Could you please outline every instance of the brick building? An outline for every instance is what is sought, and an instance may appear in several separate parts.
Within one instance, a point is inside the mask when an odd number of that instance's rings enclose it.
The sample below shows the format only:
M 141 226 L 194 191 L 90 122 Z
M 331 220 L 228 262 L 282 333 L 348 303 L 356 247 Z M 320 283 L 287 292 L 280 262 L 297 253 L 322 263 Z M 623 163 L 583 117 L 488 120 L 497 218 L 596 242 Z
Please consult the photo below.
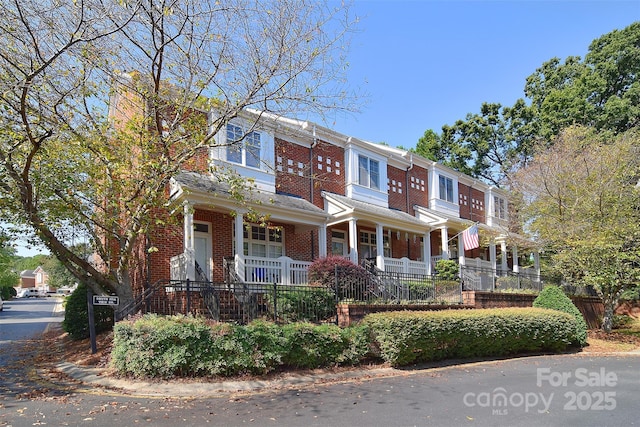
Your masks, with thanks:
M 215 146 L 194 161 L 200 171 L 185 171 L 171 179 L 170 197 L 184 206 L 177 224 L 153 233 L 150 244 L 158 250 L 149 254 L 141 274 L 149 284 L 165 278 L 222 281 L 225 260 L 230 260 L 237 276 L 245 282 L 307 283 L 306 269 L 314 259 L 332 254 L 347 257 L 356 264 L 368 257 L 381 270 L 431 275 L 438 259 L 454 259 L 461 265 L 477 267 L 494 275 L 509 271 L 539 275 L 538 254 L 523 237 L 508 231 L 509 200 L 506 192 L 405 150 L 364 141 L 309 122 L 274 116 L 246 109 L 217 135 Z M 242 177 L 252 187 L 241 202 L 231 196 L 229 186 L 203 170 L 202 164 L 208 162 L 211 167 L 227 168 Z M 480 247 L 465 250 L 461 233 L 473 225 L 477 226 Z M 519 264 L 519 251 L 534 261 L 525 271 Z M 265 215 L 266 221 L 252 222 L 246 214 L 255 210 Z M 483 278 L 479 275 L 465 279 L 481 288 Z M 113 105 L 112 111 L 132 110 L 129 104 L 122 108 Z

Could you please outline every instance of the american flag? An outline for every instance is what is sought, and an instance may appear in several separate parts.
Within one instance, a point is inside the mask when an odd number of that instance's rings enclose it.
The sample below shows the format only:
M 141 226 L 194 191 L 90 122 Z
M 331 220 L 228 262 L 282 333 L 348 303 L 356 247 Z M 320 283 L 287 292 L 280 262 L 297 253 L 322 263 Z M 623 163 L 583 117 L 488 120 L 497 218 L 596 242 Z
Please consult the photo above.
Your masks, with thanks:
M 474 249 L 479 247 L 479 243 L 478 230 L 477 225 L 474 225 L 463 231 L 462 235 L 464 250 L 469 250 Z

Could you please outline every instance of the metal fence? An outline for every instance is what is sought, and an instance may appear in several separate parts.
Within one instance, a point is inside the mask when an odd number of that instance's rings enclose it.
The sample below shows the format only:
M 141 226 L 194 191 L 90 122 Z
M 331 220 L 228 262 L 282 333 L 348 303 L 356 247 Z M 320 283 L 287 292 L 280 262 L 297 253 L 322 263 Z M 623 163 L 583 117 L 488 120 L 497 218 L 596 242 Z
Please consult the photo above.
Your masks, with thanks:
M 243 283 L 236 281 L 229 283 L 218 283 L 199 281 L 161 281 L 148 288 L 131 304 L 116 311 L 116 321 L 137 313 L 155 313 L 167 315 L 180 314 L 202 315 L 218 321 L 244 323 L 257 319 L 263 319 L 283 323 L 303 321 L 317 323 L 337 323 L 337 304 L 344 302 L 371 304 L 458 304 L 462 303 L 460 282 L 440 279 L 436 277 L 416 274 L 387 273 L 379 271 L 372 273 L 361 268 L 355 272 L 351 269 L 336 268 L 333 275 L 329 275 L 323 283 L 310 285 L 286 285 L 274 283 Z
M 505 291 L 526 290 L 541 291 L 543 284 L 540 276 L 531 271 L 524 271 L 517 273 L 512 271 L 496 270 L 472 266 L 461 266 L 461 278 L 464 290 L 489 291 Z

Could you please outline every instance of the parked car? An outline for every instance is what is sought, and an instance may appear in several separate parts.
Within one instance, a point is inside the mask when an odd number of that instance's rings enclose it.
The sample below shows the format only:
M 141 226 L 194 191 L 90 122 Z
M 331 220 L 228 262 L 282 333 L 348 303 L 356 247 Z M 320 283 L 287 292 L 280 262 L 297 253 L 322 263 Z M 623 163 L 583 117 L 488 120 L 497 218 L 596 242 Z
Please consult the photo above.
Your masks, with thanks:
M 38 289 L 30 288 L 26 289 L 24 289 L 19 292 L 17 296 L 19 298 L 24 298 L 37 297 L 44 296 Z
M 0 298 L 0 312 L 3 311 L 3 301 L 1 295 Z

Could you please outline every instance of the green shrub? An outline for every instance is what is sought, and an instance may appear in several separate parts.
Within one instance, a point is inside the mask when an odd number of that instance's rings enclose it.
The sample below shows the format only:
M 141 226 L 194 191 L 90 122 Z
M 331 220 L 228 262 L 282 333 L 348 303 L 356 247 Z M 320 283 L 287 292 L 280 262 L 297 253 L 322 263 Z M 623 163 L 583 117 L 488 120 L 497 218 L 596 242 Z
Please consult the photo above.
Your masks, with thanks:
M 17 296 L 17 292 L 13 286 L 9 285 L 2 285 L 4 286 L 0 286 L 0 297 L 4 300 L 8 300 L 12 298 Z
M 335 289 L 337 284 L 338 299 L 345 299 L 366 300 L 370 297 L 372 290 L 371 277 L 368 271 L 360 266 L 343 257 L 331 255 L 331 256 L 316 259 L 308 268 L 309 279 L 311 283 L 315 283 L 325 287 Z M 336 269 L 338 273 L 338 277 L 336 279 Z
M 459 271 L 459 267 L 458 263 L 453 260 L 440 259 L 436 263 L 436 275 L 439 279 L 448 280 L 455 280 L 458 276 Z
M 400 366 L 427 361 L 451 358 L 467 358 L 487 356 L 500 356 L 533 351 L 560 351 L 566 349 L 575 339 L 575 319 L 570 315 L 551 310 L 531 308 L 512 309 L 456 310 L 425 312 L 412 312 L 408 311 L 370 314 L 365 317 L 364 321 L 370 328 L 377 354 L 393 366 Z
M 87 292 L 87 286 L 81 283 L 72 294 L 65 299 L 65 316 L 61 326 L 68 334 L 71 339 L 76 340 L 84 339 L 90 336 L 88 315 Z M 114 312 L 112 307 L 108 306 L 94 306 L 94 317 L 96 333 L 112 330 L 114 321 Z
M 327 366 L 348 364 L 350 365 L 357 364 L 369 354 L 369 335 L 367 326 L 360 326 L 343 329 L 335 325 L 325 325 L 315 326 L 311 324 L 296 323 L 283 326 L 288 348 L 283 360 L 284 364 L 290 366 L 298 368 L 315 368 Z
M 152 377 L 169 378 L 177 376 L 228 376 L 244 374 L 264 374 L 284 365 L 306 368 L 358 363 L 369 354 L 368 329 L 364 326 L 342 329 L 334 325 L 316 326 L 308 324 L 299 324 L 282 327 L 269 322 L 257 321 L 245 326 L 226 324 L 209 325 L 204 319 L 181 316 L 169 316 L 145 315 L 139 319 L 119 322 L 114 329 L 114 342 L 111 361 L 113 367 L 120 373 L 140 377 Z
M 576 320 L 576 341 L 574 344 L 581 346 L 585 346 L 587 342 L 587 332 L 588 328 L 583 316 L 579 310 L 571 300 L 558 286 L 545 286 L 533 303 L 534 307 L 546 308 L 561 311 L 572 315 Z
M 291 289 L 278 289 L 275 304 L 278 319 L 286 323 L 295 322 L 301 322 L 320 321 L 336 315 L 336 303 L 335 296 L 325 288 L 320 286 L 310 286 L 306 289 L 301 288 Z M 270 311 L 273 315 L 274 305 L 273 294 L 269 293 L 267 297 Z

